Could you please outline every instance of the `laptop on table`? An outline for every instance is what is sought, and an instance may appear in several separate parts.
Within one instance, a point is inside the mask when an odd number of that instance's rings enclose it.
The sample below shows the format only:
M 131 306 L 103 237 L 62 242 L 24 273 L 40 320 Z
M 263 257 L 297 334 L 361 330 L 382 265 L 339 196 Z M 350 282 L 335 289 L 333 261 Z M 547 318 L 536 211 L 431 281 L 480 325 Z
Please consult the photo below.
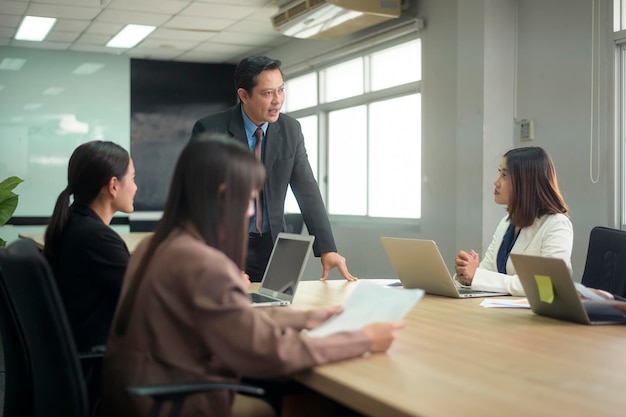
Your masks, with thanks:
M 511 254 L 510 256 L 522 285 L 531 308 L 535 314 L 584 324 L 609 324 L 626 323 L 626 313 L 612 307 L 613 305 L 624 302 L 609 300 L 580 299 L 577 288 L 563 259 L 518 254 Z
M 458 285 L 450 274 L 438 248 L 433 240 L 381 237 L 381 242 L 393 267 L 397 274 L 404 288 L 419 288 L 424 289 L 425 293 L 455 298 L 468 298 L 510 295 L 506 293 L 480 291 Z
M 258 291 L 250 292 L 253 307 L 264 306 L 287 305 L 291 304 L 297 287 L 305 268 L 314 240 L 314 236 L 299 234 L 279 233 L 276 240 Z

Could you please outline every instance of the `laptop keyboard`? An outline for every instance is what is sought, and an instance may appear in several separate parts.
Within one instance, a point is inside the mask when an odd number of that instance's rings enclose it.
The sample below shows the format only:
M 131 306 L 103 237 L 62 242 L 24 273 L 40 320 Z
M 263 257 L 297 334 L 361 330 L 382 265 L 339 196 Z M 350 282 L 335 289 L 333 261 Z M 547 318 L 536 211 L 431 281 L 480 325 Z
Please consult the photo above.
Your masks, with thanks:
M 274 298 L 270 297 L 257 293 L 250 293 L 251 298 L 253 303 L 273 302 L 278 301 Z

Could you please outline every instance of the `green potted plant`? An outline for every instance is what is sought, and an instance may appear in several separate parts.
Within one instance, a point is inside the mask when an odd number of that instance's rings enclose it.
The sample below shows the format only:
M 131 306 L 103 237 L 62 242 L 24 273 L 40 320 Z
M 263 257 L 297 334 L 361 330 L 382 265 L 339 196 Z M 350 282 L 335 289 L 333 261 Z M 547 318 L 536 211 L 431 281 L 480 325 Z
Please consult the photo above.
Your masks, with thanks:
M 6 179 L 0 183 L 0 227 L 4 225 L 12 216 L 18 204 L 18 195 L 13 192 L 13 189 L 23 181 L 20 177 L 13 176 Z M 5 247 L 6 241 L 0 238 L 0 248 Z

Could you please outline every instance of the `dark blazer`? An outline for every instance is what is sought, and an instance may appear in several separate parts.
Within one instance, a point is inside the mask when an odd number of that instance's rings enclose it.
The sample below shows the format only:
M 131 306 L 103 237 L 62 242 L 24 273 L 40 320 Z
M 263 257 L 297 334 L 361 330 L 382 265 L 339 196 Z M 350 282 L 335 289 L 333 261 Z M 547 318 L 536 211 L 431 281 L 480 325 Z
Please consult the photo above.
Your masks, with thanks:
M 87 206 L 74 202 L 70 219 L 62 238 L 58 261 L 52 267 L 58 286 L 79 351 L 87 351 L 96 345 L 105 345 L 110 327 L 121 289 L 124 274 L 130 255 L 125 242 L 116 232 L 103 222 L 97 214 Z
M 268 124 L 263 162 L 266 168 L 267 176 L 264 188 L 264 194 L 269 216 L 269 224 L 272 238 L 275 242 L 278 233 L 286 229 L 284 218 L 284 206 L 287 190 L 290 185 L 297 200 L 305 223 L 310 234 L 316 236 L 313 247 L 314 255 L 319 257 L 321 253 L 337 251 L 327 213 L 319 189 L 308 160 L 300 123 L 291 117 L 281 113 L 277 122 Z M 204 132 L 227 134 L 249 147 L 241 112 L 241 103 L 222 112 L 211 115 L 197 121 L 193 128 L 193 135 Z

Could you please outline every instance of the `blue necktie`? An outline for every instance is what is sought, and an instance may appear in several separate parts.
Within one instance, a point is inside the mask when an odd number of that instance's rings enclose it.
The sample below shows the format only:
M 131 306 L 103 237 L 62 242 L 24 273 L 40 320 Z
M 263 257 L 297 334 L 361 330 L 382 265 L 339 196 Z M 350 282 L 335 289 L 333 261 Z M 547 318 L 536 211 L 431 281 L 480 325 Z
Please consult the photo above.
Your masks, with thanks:
M 255 225 L 259 233 L 262 234 L 263 215 L 262 198 L 261 191 L 259 191 L 256 196 L 255 200 L 256 218 Z M 256 141 L 254 151 L 255 156 L 258 161 L 261 162 L 261 155 L 262 143 L 263 131 L 261 128 L 257 128 L 255 132 Z
M 505 234 L 497 255 L 497 268 L 499 273 L 506 274 L 506 266 L 509 255 L 512 249 L 519 234 L 515 234 L 515 226 L 512 224 L 510 224 Z

